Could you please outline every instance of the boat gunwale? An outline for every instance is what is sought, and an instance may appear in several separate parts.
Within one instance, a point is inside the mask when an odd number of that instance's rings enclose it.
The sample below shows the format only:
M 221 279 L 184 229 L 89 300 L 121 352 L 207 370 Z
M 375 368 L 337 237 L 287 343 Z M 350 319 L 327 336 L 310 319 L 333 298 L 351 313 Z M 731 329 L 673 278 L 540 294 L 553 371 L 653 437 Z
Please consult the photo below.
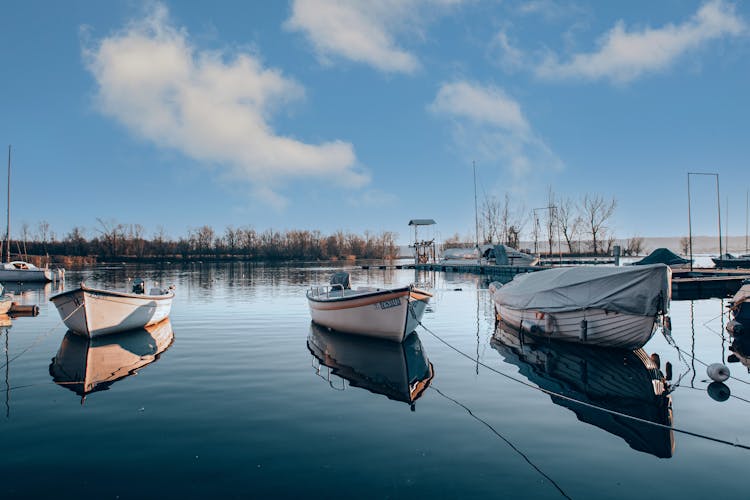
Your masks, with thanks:
M 323 298 L 315 297 L 311 295 L 312 290 L 307 290 L 306 295 L 309 301 L 317 303 L 326 303 L 343 302 L 375 297 L 382 295 L 386 295 L 395 293 L 400 294 L 408 291 L 409 297 L 414 292 L 424 296 L 428 299 L 432 297 L 432 294 L 423 290 L 414 288 L 410 286 L 396 288 L 368 291 L 364 291 L 361 293 L 356 293 L 346 296 Z M 425 300 L 421 298 L 414 298 L 414 300 Z
M 139 294 L 106 290 L 87 287 L 83 284 L 79 287 L 53 296 L 48 299 L 54 303 L 58 299 L 63 298 L 80 292 L 97 294 L 107 296 L 148 300 L 162 300 L 173 299 L 175 294 L 173 290 L 168 290 L 166 294 L 159 295 Z

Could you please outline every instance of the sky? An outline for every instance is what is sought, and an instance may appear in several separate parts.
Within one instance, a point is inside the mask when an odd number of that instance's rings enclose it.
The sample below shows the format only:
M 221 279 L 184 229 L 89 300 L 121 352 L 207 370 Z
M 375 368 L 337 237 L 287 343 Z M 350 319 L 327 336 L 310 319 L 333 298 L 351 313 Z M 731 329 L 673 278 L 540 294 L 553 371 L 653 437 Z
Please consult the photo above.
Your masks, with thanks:
M 15 235 L 26 225 L 31 233 L 45 220 L 60 239 L 77 226 L 90 238 L 106 224 L 141 224 L 147 237 L 159 230 L 176 239 L 201 226 L 288 230 L 397 232 L 402 243 L 410 240 L 409 219 L 433 218 L 437 238 L 474 234 L 474 171 L 479 201 L 508 197 L 525 214 L 546 205 L 550 188 L 558 200 L 593 195 L 616 200 L 617 208 L 607 226 L 617 237 L 680 236 L 688 234 L 687 172 L 719 174 L 719 203 L 714 176 L 690 176 L 693 234 L 717 234 L 717 203 L 721 205 L 722 232 L 744 236 L 750 165 L 750 3 L 725 0 L 694 1 L 412 0 L 345 1 L 325 0 L 258 1 L 11 1 L 4 4 L 0 30 L 0 145 L 12 145 L 11 224 Z

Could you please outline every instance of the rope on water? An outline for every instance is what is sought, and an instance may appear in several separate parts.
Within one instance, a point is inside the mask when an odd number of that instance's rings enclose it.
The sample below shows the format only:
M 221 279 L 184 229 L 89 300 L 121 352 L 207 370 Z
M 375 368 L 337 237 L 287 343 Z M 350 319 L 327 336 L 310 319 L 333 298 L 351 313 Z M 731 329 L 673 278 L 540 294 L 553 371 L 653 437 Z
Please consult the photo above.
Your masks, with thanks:
M 49 329 L 41 334 L 39 334 L 33 342 L 28 346 L 12 358 L 10 358 L 4 365 L 0 365 L 0 369 L 4 368 L 37 345 L 46 337 L 49 335 L 62 324 L 75 314 L 84 304 L 82 301 L 72 312 Z
M 461 407 L 472 417 L 487 427 L 493 433 L 507 444 L 512 449 L 517 453 L 532 467 L 541 475 L 549 481 L 560 493 L 564 497 L 570 499 L 570 498 L 555 481 L 530 460 L 525 454 L 506 438 L 497 431 L 494 427 L 484 420 L 473 413 L 471 409 L 459 401 L 448 396 L 441 391 L 434 385 L 432 385 L 432 389 L 445 398 Z
M 615 416 L 627 419 L 644 424 L 671 431 L 747 450 L 750 450 L 750 446 L 725 440 L 718 438 L 674 427 L 670 425 L 661 424 L 589 403 L 540 387 L 502 372 L 474 358 L 455 347 L 428 328 L 419 320 L 418 324 L 439 341 L 457 353 L 491 371 L 508 379 L 530 388 L 555 397 Z

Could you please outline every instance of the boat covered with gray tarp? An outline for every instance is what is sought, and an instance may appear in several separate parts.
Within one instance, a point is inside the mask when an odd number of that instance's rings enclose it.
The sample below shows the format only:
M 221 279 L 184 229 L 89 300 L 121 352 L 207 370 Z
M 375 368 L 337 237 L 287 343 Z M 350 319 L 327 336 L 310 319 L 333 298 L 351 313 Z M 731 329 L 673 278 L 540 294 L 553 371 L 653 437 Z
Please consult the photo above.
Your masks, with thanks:
M 531 334 L 574 342 L 634 349 L 643 346 L 653 335 L 659 314 L 667 314 L 671 297 L 671 269 L 663 264 L 625 267 L 576 267 L 558 268 L 519 275 L 505 285 L 495 282 L 490 285 L 490 291 L 498 318 L 523 331 Z

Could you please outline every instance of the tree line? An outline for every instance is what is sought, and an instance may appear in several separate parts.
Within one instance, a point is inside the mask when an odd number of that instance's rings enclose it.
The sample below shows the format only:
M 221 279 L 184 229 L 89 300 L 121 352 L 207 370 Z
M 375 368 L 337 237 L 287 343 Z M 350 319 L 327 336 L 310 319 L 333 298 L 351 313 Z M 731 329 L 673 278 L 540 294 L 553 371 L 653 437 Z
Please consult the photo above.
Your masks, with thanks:
M 484 197 L 478 216 L 479 220 L 477 240 L 482 244 L 494 244 L 501 243 L 520 250 L 522 238 L 533 243 L 534 248 L 524 248 L 533 253 L 553 253 L 557 251 L 558 242 L 565 247 L 560 250 L 572 254 L 591 253 L 589 254 L 610 254 L 616 242 L 614 230 L 609 226 L 617 205 L 616 199 L 594 194 L 584 194 L 580 198 L 562 197 L 556 194 L 550 186 L 547 195 L 547 204 L 543 207 L 528 209 L 523 202 L 514 201 L 507 192 L 502 199 L 495 196 Z M 623 250 L 626 255 L 638 255 L 643 249 L 643 238 L 635 236 L 627 240 Z M 445 240 L 445 247 L 461 246 L 461 237 L 455 235 Z
M 161 227 L 150 237 L 146 236 L 143 226 L 136 224 L 124 224 L 99 219 L 93 235 L 89 236 L 84 228 L 75 227 L 59 240 L 46 222 L 40 222 L 38 231 L 33 235 L 25 224 L 21 239 L 11 242 L 11 253 L 13 258 L 19 255 L 93 256 L 100 260 L 162 260 L 237 259 L 263 261 L 326 260 L 351 258 L 366 259 L 396 258 L 398 252 L 395 233 L 386 231 L 375 233 L 368 231 L 361 235 L 340 230 L 328 235 L 316 230 L 289 230 L 281 231 L 270 229 L 258 231 L 250 227 L 226 227 L 221 233 L 206 225 L 188 230 L 188 235 L 171 239 Z

